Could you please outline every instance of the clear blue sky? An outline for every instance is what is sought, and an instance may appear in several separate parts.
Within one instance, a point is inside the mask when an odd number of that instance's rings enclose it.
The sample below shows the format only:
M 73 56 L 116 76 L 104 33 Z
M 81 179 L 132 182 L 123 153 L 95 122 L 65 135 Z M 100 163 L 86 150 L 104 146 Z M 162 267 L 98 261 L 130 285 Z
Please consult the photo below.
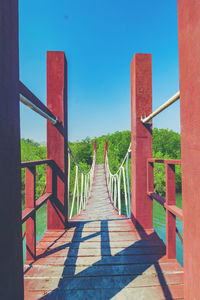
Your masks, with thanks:
M 153 71 L 153 110 L 179 90 L 178 51 L 177 20 L 177 7 L 176 0 L 161 1 L 157 0 L 65 0 L 19 0 L 19 26 L 20 66 L 20 80 L 28 87 L 46 104 L 46 50 L 65 51 L 68 63 L 68 105 L 69 127 L 69 139 L 73 141 L 82 139 L 87 136 L 92 137 L 123 130 L 130 129 L 130 64 L 134 53 L 152 53 Z M 34 139 L 39 142 L 46 141 L 46 122 L 27 108 L 21 105 L 21 137 Z M 168 128 L 180 132 L 179 107 L 178 102 L 154 119 L 153 127 Z

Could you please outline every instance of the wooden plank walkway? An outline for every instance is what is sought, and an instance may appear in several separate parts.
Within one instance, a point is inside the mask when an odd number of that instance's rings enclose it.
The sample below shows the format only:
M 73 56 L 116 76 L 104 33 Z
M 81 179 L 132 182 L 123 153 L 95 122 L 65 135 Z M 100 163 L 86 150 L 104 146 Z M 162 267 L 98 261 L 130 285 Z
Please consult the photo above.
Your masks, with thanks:
M 176 260 L 167 259 L 165 255 L 165 246 L 153 230 L 145 231 L 136 229 L 130 220 L 123 216 L 119 216 L 113 207 L 108 198 L 103 165 L 97 165 L 96 170 L 95 183 L 93 189 L 91 198 L 88 203 L 86 210 L 79 215 L 73 218 L 68 229 L 59 231 L 46 231 L 43 237 L 37 245 L 37 252 L 38 258 L 34 263 L 24 266 L 25 299 L 29 300 L 36 299 L 109 299 L 183 299 L 183 269 Z

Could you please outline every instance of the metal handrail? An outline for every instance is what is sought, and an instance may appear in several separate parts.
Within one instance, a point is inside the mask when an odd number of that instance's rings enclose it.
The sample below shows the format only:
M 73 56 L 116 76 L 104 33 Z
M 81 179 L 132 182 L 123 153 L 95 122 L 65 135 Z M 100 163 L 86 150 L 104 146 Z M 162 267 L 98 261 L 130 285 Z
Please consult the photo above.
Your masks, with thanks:
M 48 120 L 54 125 L 56 125 L 58 123 L 58 119 L 56 117 L 55 119 L 50 116 L 39 108 L 29 100 L 25 97 L 20 94 L 20 101 L 27 106 L 40 115 Z
M 162 105 L 147 117 L 144 118 L 144 120 L 141 116 L 141 122 L 144 124 L 148 123 L 149 121 L 157 115 L 168 107 L 175 102 L 180 99 L 180 91 L 178 92 L 169 99 Z

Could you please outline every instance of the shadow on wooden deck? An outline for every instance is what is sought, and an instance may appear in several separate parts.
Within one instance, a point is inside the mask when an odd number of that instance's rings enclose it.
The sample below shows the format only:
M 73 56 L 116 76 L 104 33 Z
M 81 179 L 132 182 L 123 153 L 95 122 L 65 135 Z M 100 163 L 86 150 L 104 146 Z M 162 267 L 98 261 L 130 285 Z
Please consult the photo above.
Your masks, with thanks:
M 56 299 L 110 299 L 116 296 L 119 299 L 161 299 L 159 295 L 163 295 L 162 299 L 173 299 L 173 296 L 168 285 L 173 283 L 169 275 L 164 275 L 159 263 L 159 259 L 165 262 L 170 260 L 165 260 L 165 245 L 154 231 L 148 234 L 144 231 L 142 227 L 137 224 L 135 231 L 139 236 L 138 240 L 132 243 L 123 250 L 118 252 L 112 256 L 112 243 L 109 236 L 109 224 L 114 220 L 99 220 L 101 226 L 100 231 L 87 235 L 89 236 L 82 237 L 84 226 L 89 223 L 92 224 L 92 221 L 71 222 L 69 229 L 74 228 L 74 233 L 71 241 L 50 249 L 63 237 L 66 232 L 62 233 L 48 248 L 44 253 L 39 255 L 33 265 L 37 265 L 41 258 L 45 259 L 64 249 L 69 248 L 67 256 L 64 262 L 62 275 L 58 283 L 56 288 L 38 299 Z M 97 255 L 94 264 L 90 259 L 91 255 L 82 257 L 82 263 L 78 261 L 79 257 L 79 250 L 80 244 L 88 241 L 100 235 L 100 240 L 101 260 Z M 140 276 L 152 266 L 154 266 L 155 273 L 149 273 L 149 276 Z M 127 285 L 128 287 L 120 297 L 120 293 Z M 77 265 L 81 271 L 77 273 Z M 25 273 L 30 272 L 28 268 Z M 124 231 L 124 236 L 128 233 Z M 168 277 L 168 282 L 165 281 Z M 146 287 L 152 287 L 151 289 Z

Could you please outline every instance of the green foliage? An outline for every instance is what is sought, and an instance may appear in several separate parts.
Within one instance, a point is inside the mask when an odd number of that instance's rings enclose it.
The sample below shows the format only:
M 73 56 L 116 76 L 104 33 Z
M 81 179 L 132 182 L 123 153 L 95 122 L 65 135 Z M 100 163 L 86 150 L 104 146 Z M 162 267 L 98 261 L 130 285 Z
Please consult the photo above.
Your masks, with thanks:
M 166 159 L 181 159 L 181 139 L 180 134 L 171 130 L 165 129 L 160 129 L 156 128 L 154 129 L 153 130 L 153 157 L 155 158 Z M 154 167 L 154 183 L 155 191 L 158 193 L 163 196 L 165 195 L 165 166 L 162 164 L 155 164 Z M 176 191 L 177 193 L 181 193 L 181 166 L 177 165 L 176 167 L 175 165 L 176 183 Z
M 29 139 L 25 140 L 26 139 L 21 139 L 21 161 L 33 161 L 37 160 L 46 159 L 46 146 L 41 145 Z M 46 181 L 46 165 L 36 166 L 36 197 L 37 199 L 40 195 L 45 185 Z M 24 208 L 25 192 L 25 170 L 23 167 L 22 172 L 22 204 Z
M 93 155 L 94 141 L 97 140 L 97 163 L 104 163 L 104 156 L 105 142 L 108 141 L 108 153 L 110 169 L 112 173 L 116 173 L 121 164 L 131 142 L 131 132 L 127 130 L 121 132 L 117 131 L 117 132 L 92 139 L 88 137 L 81 141 L 73 142 L 69 142 L 69 145 L 76 160 L 83 172 L 87 173 L 90 169 L 92 163 Z M 181 159 L 180 140 L 180 134 L 177 133 L 171 130 L 154 128 L 153 131 L 153 158 L 177 159 Z M 21 149 L 22 161 L 27 161 L 45 159 L 46 157 L 46 146 L 43 146 L 30 140 L 21 139 Z M 165 168 L 163 164 L 155 164 L 154 169 L 154 181 L 155 191 L 161 195 L 165 196 Z M 37 189 L 36 194 L 38 198 L 46 182 L 46 167 L 42 165 L 37 167 L 36 172 L 36 185 Z M 75 175 L 76 171 L 74 162 L 71 157 L 70 178 L 70 201 L 72 200 L 74 187 Z M 181 192 L 181 166 L 176 166 L 176 192 Z M 22 195 L 24 200 L 25 170 L 22 168 Z M 129 162 L 129 176 L 131 171 L 131 159 Z M 79 171 L 79 183 L 81 182 L 81 174 Z M 79 192 L 81 187 L 79 184 Z

